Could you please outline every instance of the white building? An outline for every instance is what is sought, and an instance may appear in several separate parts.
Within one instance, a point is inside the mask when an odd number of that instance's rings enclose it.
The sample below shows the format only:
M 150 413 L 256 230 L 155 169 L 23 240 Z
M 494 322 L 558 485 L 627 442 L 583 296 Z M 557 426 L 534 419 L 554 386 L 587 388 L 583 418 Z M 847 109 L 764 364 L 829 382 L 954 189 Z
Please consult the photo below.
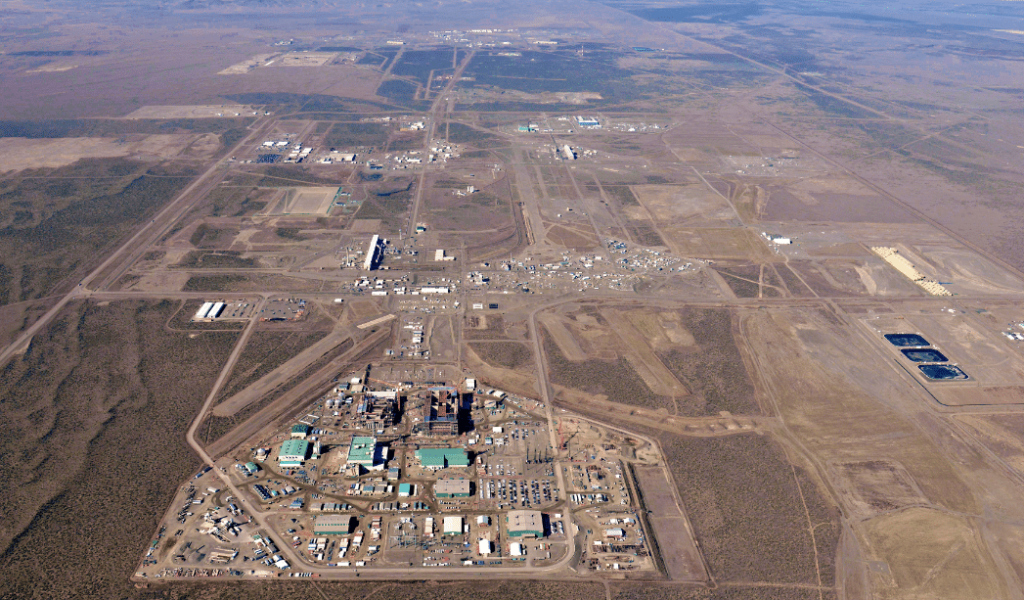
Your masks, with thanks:
M 200 308 L 194 316 L 194 320 L 200 320 L 205 318 L 214 304 L 213 302 L 205 302 Z
M 445 535 L 461 535 L 463 532 L 463 518 L 457 516 L 443 517 L 442 534 Z
M 210 319 L 214 319 L 220 316 L 224 309 L 226 305 L 224 302 L 216 302 L 210 309 L 205 318 Z
M 366 257 L 363 265 L 363 269 L 369 271 L 374 269 L 378 257 L 379 249 L 379 235 L 374 234 L 372 237 L 366 253 Z

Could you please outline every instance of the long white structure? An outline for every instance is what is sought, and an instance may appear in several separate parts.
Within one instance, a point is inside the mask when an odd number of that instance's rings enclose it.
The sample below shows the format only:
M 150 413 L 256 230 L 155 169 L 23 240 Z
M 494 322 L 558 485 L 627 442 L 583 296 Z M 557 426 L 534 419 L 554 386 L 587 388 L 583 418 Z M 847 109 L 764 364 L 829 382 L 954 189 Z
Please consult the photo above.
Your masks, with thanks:
M 210 310 L 214 306 L 214 302 L 205 302 L 200 308 L 194 316 L 194 320 L 200 320 L 206 318 Z
M 214 319 L 220 316 L 221 313 L 227 305 L 223 302 L 218 302 L 213 304 L 213 305 L 205 317 L 209 319 Z
M 364 262 L 363 269 L 368 271 L 373 270 L 379 249 L 379 235 L 375 234 L 372 237 L 366 253 L 366 257 Z

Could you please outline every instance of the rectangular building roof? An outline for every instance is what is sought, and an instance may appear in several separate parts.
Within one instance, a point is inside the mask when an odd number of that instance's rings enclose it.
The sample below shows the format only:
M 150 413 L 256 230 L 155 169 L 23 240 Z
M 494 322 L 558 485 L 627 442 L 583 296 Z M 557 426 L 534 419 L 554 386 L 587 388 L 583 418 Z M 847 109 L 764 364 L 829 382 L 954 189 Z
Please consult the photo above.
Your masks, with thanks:
M 200 308 L 197 312 L 194 317 L 196 319 L 201 319 L 205 318 L 210 310 L 214 304 L 213 302 L 205 302 Z
M 524 510 L 513 510 L 508 512 L 507 519 L 509 535 L 526 534 L 534 534 L 540 536 L 543 532 L 543 519 L 540 511 Z
M 310 445 L 307 441 L 299 439 L 290 439 L 282 443 L 279 453 L 279 459 L 284 460 L 299 457 L 298 460 L 305 460 L 309 453 Z
M 359 464 L 373 464 L 376 451 L 376 439 L 372 437 L 365 437 L 357 436 L 352 438 L 348 454 L 348 462 Z
M 440 495 L 452 495 L 459 494 L 468 495 L 470 492 L 470 481 L 467 479 L 441 479 L 436 482 L 434 488 L 435 494 Z
M 461 534 L 463 530 L 463 521 L 462 517 L 454 516 L 456 517 L 444 517 L 442 531 L 444 535 L 453 534 Z
M 347 534 L 351 532 L 351 523 L 352 519 L 351 515 L 320 515 L 315 517 L 313 527 L 314 533 L 320 533 L 339 532 Z
M 448 466 L 465 467 L 469 465 L 468 455 L 465 449 L 457 448 L 425 448 L 416 451 L 416 457 L 424 467 L 443 467 Z

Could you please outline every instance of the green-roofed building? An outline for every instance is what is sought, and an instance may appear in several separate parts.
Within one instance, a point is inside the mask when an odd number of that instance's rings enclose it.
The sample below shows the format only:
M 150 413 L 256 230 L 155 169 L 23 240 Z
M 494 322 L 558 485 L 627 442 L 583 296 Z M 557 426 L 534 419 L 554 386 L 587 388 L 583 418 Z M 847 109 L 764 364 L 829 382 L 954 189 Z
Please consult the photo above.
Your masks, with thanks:
M 376 439 L 372 437 L 366 437 L 356 436 L 351 439 L 347 460 L 348 464 L 355 464 L 367 467 L 370 467 L 378 463 L 378 448 Z
M 309 425 L 304 424 L 300 423 L 295 425 L 291 429 L 291 438 L 300 439 L 305 439 L 309 434 L 311 429 Z
M 416 451 L 415 455 L 422 467 L 436 470 L 451 467 L 469 467 L 469 461 L 468 455 L 465 449 L 457 448 L 424 448 Z
M 279 459 L 281 467 L 301 466 L 310 454 L 310 443 L 304 440 L 294 439 L 289 439 L 284 442 L 281 447 L 279 453 Z

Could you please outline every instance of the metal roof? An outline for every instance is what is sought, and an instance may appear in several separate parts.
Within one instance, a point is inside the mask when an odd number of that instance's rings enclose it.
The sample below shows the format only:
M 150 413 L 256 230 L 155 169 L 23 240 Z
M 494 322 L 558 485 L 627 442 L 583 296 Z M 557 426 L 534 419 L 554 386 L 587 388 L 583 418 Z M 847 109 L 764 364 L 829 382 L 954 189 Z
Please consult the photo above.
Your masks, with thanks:
M 469 460 L 466 450 L 459 448 L 424 448 L 416 451 L 416 458 L 420 461 L 423 466 L 436 466 L 440 467 L 449 466 L 469 466 Z
M 362 437 L 358 436 L 351 439 L 348 455 L 348 462 L 360 464 L 373 464 L 376 450 L 376 439 L 372 437 Z
M 289 439 L 282 443 L 279 453 L 279 458 L 288 457 L 294 457 L 301 456 L 303 460 L 309 455 L 310 445 L 307 441 L 299 439 Z

